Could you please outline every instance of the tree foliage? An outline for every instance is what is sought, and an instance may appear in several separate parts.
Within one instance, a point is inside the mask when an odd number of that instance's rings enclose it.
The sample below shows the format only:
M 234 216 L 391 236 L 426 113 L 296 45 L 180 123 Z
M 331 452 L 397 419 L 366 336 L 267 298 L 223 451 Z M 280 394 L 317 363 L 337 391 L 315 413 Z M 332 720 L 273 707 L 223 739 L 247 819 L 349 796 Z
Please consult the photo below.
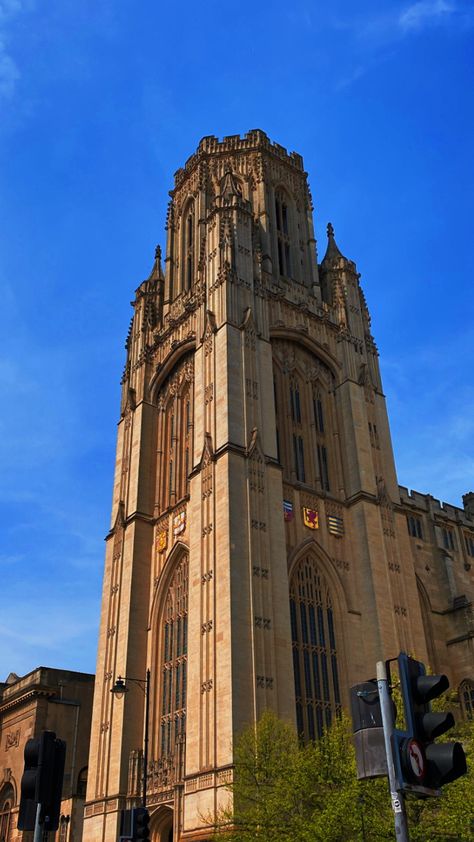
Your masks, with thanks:
M 221 812 L 215 836 L 223 842 L 222 833 L 231 842 L 330 842 L 354 841 L 375 842 L 395 839 L 394 826 L 386 778 L 360 782 L 356 778 L 355 760 L 350 723 L 345 716 L 337 719 L 318 742 L 302 746 L 292 728 L 267 710 L 255 728 L 249 728 L 242 735 L 236 746 L 234 780 L 230 787 L 233 807 Z M 411 842 L 447 841 L 474 842 L 474 792 L 474 729 L 472 723 L 465 723 L 461 729 L 469 766 L 469 774 L 445 788 L 441 798 L 407 801 Z

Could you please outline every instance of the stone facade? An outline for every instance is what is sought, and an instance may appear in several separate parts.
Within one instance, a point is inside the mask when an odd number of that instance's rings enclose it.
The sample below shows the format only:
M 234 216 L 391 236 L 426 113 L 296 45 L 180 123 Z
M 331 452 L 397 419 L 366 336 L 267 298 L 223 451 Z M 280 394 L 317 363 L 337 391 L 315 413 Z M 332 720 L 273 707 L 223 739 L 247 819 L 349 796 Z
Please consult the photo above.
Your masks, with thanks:
M 255 130 L 242 137 L 206 137 L 176 175 L 169 208 L 164 272 L 159 248 L 150 277 L 137 288 L 126 351 L 111 524 L 107 545 L 84 834 L 87 842 L 116 840 L 119 810 L 139 803 L 144 727 L 144 695 L 134 683 L 122 700 L 109 693 L 118 674 L 141 679 L 151 669 L 148 795 L 153 840 L 209 839 L 208 823 L 228 797 L 234 736 L 269 707 L 313 738 L 348 701 L 349 686 L 374 674 L 376 661 L 405 650 L 447 671 L 456 686 L 473 677 L 472 576 L 464 542 L 474 535 L 472 505 L 461 512 L 398 488 L 376 345 L 371 334 L 369 314 L 354 262 L 342 256 L 329 225 L 326 255 L 318 266 L 310 193 L 302 159 Z M 453 524 L 457 549 L 443 548 L 442 528 Z M 422 519 L 423 535 L 418 536 L 411 517 Z
M 41 667 L 21 678 L 12 673 L 5 683 L 0 683 L 0 839 L 4 842 L 25 842 L 33 838 L 33 832 L 22 832 L 17 829 L 17 824 L 20 796 L 20 785 L 24 767 L 24 748 L 28 739 L 40 737 L 42 730 L 54 731 L 58 737 L 66 741 L 66 753 L 60 826 L 56 834 L 48 834 L 59 842 L 80 842 L 82 837 L 84 806 L 87 781 L 87 772 L 94 679 L 93 675 Z

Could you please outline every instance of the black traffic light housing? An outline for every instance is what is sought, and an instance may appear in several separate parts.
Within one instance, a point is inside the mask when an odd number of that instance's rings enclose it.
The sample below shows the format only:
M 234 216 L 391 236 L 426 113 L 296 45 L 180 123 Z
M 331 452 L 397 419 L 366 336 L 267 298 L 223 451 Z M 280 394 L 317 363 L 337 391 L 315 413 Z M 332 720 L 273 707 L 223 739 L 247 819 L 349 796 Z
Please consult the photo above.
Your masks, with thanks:
M 134 842 L 148 842 L 150 837 L 149 826 L 149 814 L 147 809 L 143 807 L 137 807 L 132 810 L 132 822 L 133 838 Z
M 372 679 L 350 687 L 351 708 L 357 775 L 358 780 L 387 775 L 387 766 L 381 708 L 378 688 L 376 679 Z
M 395 730 L 393 738 L 395 768 L 401 788 L 426 796 L 438 795 L 442 786 L 455 780 L 466 773 L 467 769 L 464 751 L 460 743 L 454 742 L 435 744 L 434 740 L 454 726 L 455 722 L 451 712 L 432 712 L 430 702 L 437 698 L 449 688 L 449 679 L 444 675 L 427 675 L 424 664 L 410 657 L 405 653 L 400 653 L 398 660 L 399 673 L 405 713 L 406 731 Z
M 21 793 L 18 822 L 18 829 L 23 830 L 34 830 L 38 803 L 41 805 L 39 821 L 45 831 L 54 831 L 58 829 L 63 780 L 66 745 L 64 741 L 56 738 L 55 732 L 49 731 L 43 731 L 40 738 L 34 738 L 27 741 L 24 752 L 24 770 L 20 785 Z
M 122 810 L 120 820 L 120 829 L 119 838 L 120 842 L 148 842 L 150 837 L 149 826 L 149 813 L 147 809 L 143 807 L 137 807 L 135 808 Z
M 35 824 L 37 803 L 36 796 L 40 772 L 40 763 L 39 759 L 40 751 L 40 738 L 28 740 L 25 746 L 24 753 L 24 771 L 21 779 L 20 790 L 20 801 L 18 821 L 18 829 L 30 831 L 34 830 Z

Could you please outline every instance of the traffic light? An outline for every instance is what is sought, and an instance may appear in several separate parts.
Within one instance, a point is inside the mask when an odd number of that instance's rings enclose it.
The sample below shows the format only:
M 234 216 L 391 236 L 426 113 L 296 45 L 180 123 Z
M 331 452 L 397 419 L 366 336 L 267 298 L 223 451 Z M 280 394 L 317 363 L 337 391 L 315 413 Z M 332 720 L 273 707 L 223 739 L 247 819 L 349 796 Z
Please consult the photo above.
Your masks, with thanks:
M 131 824 L 132 816 L 132 809 L 122 809 L 120 815 L 120 821 L 119 842 L 131 842 L 132 838 L 132 828 Z
M 55 733 L 46 731 L 42 736 L 45 740 L 45 756 L 42 768 L 42 779 L 43 777 L 43 769 L 46 778 L 42 793 L 40 822 L 43 826 L 43 831 L 57 831 L 59 824 L 66 749 L 66 744 L 63 740 L 57 739 Z
M 376 680 L 372 679 L 350 687 L 350 691 L 354 741 L 356 760 L 357 777 L 359 780 L 388 775 L 380 700 Z
M 29 739 L 25 745 L 24 754 L 24 771 L 21 779 L 20 790 L 20 801 L 18 821 L 17 825 L 20 830 L 25 830 L 29 831 L 34 830 L 35 826 L 37 802 L 36 795 L 40 773 L 39 759 L 40 749 L 40 739 Z
M 404 790 L 417 792 L 423 796 L 438 795 L 440 787 L 455 780 L 467 772 L 465 752 L 460 743 L 454 742 L 437 744 L 433 741 L 454 726 L 455 722 L 451 712 L 432 712 L 430 703 L 448 689 L 449 681 L 445 675 L 427 675 L 424 664 L 413 659 L 404 653 L 400 653 L 398 660 L 399 673 L 405 712 L 406 731 L 395 730 L 394 735 L 394 759 L 398 778 Z
M 41 805 L 39 821 L 43 826 L 43 831 L 54 831 L 58 829 L 62 789 L 66 745 L 64 741 L 56 738 L 56 734 L 51 731 L 43 731 L 40 738 L 34 738 L 27 741 L 24 752 L 25 765 L 20 787 L 21 791 L 18 825 L 19 830 L 34 830 L 37 810 L 37 804 Z
M 132 818 L 131 822 L 132 826 L 132 836 L 133 842 L 148 842 L 150 837 L 149 824 L 149 814 L 147 809 L 143 807 L 132 808 Z

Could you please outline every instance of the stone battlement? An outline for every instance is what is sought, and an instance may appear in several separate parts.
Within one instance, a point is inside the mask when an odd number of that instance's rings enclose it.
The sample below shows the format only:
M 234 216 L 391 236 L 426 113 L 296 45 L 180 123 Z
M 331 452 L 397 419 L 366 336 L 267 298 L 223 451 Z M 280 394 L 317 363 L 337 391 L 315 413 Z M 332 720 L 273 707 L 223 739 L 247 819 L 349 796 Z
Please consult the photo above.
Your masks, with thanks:
M 461 521 L 470 520 L 470 515 L 467 510 L 439 500 L 428 494 L 421 493 L 403 486 L 399 486 L 401 503 L 414 508 L 417 507 L 434 515 L 438 514 L 457 521 Z
M 305 170 L 302 156 L 295 152 L 289 153 L 286 148 L 275 142 L 272 142 L 266 133 L 259 129 L 252 129 L 242 137 L 238 135 L 229 135 L 220 140 L 213 135 L 203 137 L 199 143 L 197 150 L 187 160 L 183 168 L 178 169 L 175 173 L 175 187 L 179 186 L 184 178 L 204 156 L 212 154 L 226 154 L 240 152 L 248 152 L 254 150 L 264 150 L 289 163 L 301 171 Z

